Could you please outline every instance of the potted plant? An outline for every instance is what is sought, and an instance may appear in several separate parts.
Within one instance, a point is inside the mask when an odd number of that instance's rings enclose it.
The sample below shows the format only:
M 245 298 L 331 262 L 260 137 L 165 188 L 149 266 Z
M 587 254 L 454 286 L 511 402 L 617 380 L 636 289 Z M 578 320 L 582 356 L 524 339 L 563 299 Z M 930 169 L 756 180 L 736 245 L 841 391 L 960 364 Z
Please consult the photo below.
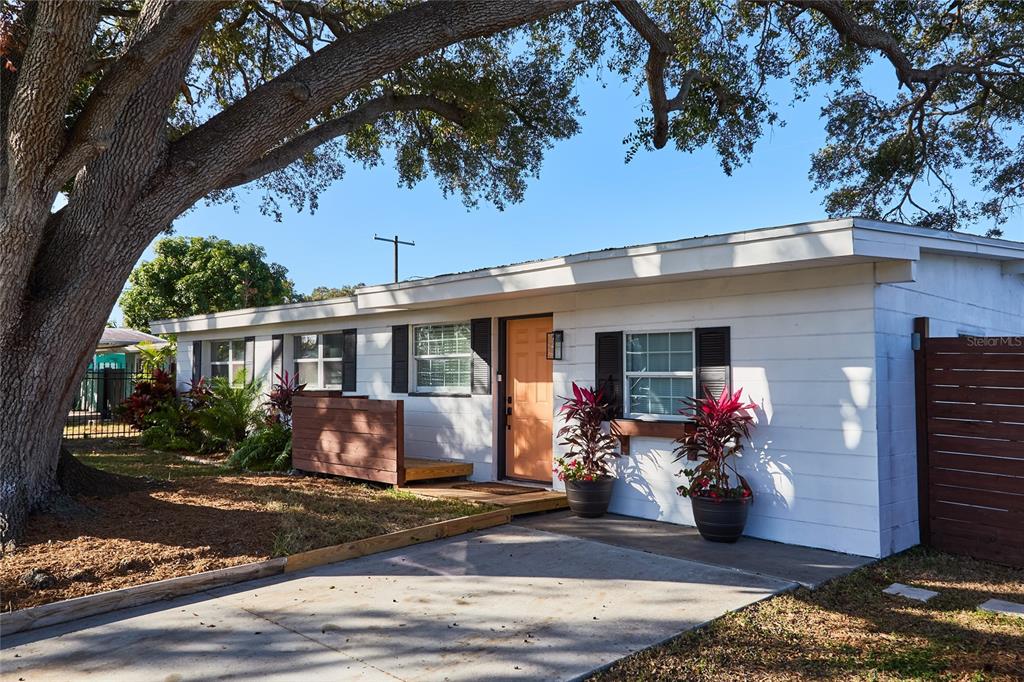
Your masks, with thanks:
M 614 480 L 611 474 L 610 461 L 619 455 L 618 440 L 602 429 L 602 422 L 606 420 L 608 405 L 604 398 L 604 389 L 597 390 L 579 387 L 574 381 L 572 385 L 573 398 L 561 398 L 565 401 L 560 412 L 566 424 L 557 432 L 562 444 L 569 447 L 569 455 L 557 458 L 554 471 L 565 484 L 570 509 L 579 517 L 598 517 L 607 512 Z
M 679 412 L 692 421 L 692 427 L 677 440 L 676 460 L 700 461 L 697 465 L 682 470 L 680 474 L 686 477 L 688 483 L 677 488 L 678 493 L 691 499 L 695 522 L 702 537 L 714 542 L 735 542 L 742 533 L 753 497 L 749 485 L 730 460 L 741 452 L 744 440 L 749 440 L 755 404 L 742 402 L 741 389 L 732 394 L 726 386 L 717 400 L 705 389 L 705 397 L 684 399 L 686 406 Z

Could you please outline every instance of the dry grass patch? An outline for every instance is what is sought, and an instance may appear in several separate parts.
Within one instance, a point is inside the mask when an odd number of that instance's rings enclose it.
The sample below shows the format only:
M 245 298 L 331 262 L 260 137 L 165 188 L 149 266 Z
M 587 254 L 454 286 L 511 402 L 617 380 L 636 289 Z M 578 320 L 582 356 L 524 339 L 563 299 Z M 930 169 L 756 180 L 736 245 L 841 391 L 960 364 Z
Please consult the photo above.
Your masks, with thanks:
M 423 499 L 391 489 L 336 479 L 281 475 L 228 473 L 216 465 L 189 462 L 174 454 L 148 451 L 133 443 L 90 443 L 90 452 L 77 455 L 89 465 L 118 473 L 145 476 L 156 481 L 151 488 L 108 498 L 80 498 L 76 505 L 33 516 L 21 544 L 0 559 L 0 590 L 5 611 L 318 548 L 486 511 L 491 507 L 454 500 Z M 53 576 L 55 583 L 40 590 L 22 584 L 21 575 L 38 568 Z
M 920 549 L 916 549 L 858 570 L 815 591 L 799 589 L 718 619 L 704 629 L 683 635 L 667 644 L 638 653 L 591 679 L 602 680 L 1024 680 L 1024 619 L 979 612 L 976 606 L 991 597 L 1024 603 L 1024 571 Z M 881 593 L 893 581 L 939 591 L 941 595 L 924 604 Z

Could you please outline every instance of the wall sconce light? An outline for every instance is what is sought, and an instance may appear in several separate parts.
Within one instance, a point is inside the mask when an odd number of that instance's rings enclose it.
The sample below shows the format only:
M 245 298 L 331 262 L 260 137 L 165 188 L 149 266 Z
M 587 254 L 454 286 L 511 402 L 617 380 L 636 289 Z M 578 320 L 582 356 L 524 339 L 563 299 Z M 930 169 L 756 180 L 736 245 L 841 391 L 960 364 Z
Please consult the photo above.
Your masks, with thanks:
M 563 360 L 564 337 L 564 333 L 561 329 L 546 333 L 546 359 L 553 360 Z

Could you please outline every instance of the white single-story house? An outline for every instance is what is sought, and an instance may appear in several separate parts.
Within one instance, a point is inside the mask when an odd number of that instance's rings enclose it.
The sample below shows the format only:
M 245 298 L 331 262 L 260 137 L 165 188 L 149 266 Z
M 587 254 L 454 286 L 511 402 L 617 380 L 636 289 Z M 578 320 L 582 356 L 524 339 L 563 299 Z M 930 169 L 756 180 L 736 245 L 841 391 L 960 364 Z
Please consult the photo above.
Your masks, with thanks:
M 231 376 L 242 367 L 265 383 L 286 369 L 311 386 L 404 402 L 406 452 L 417 457 L 470 460 L 475 480 L 531 479 L 559 488 L 550 470 L 557 452 L 558 397 L 570 394 L 570 382 L 592 385 L 608 380 L 616 392 L 615 415 L 632 429 L 627 456 L 621 458 L 611 511 L 681 524 L 693 524 L 689 500 L 676 496 L 678 463 L 673 462 L 671 436 L 679 398 L 728 382 L 759 405 L 754 440 L 739 463 L 756 496 L 745 533 L 755 537 L 876 557 L 885 556 L 918 543 L 912 321 L 916 316 L 930 317 L 932 336 L 1024 334 L 1024 243 L 855 218 L 846 218 L 599 251 L 359 289 L 352 297 L 234 311 L 152 322 L 153 332 L 178 335 L 178 371 L 181 388 L 197 376 Z

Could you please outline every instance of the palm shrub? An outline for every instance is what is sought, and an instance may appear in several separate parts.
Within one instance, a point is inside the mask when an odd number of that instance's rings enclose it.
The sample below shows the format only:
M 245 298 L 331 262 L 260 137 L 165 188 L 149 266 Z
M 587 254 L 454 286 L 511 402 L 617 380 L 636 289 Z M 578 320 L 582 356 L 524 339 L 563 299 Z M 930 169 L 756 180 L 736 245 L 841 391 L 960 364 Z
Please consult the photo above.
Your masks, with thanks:
M 203 435 L 196 423 L 195 414 L 186 401 L 177 398 L 163 403 L 146 417 L 141 439 L 142 444 L 146 447 L 162 450 L 176 450 L 203 451 Z
M 717 399 L 706 388 L 704 398 L 686 398 L 680 414 L 693 422 L 693 428 L 676 440 L 675 460 L 701 461 L 696 465 L 680 472 L 687 480 L 687 484 L 677 487 L 677 493 L 688 497 L 731 498 L 751 498 L 751 489 L 745 478 L 739 474 L 731 460 L 742 451 L 744 441 L 749 440 L 754 417 L 751 411 L 756 408 L 756 404 L 742 402 L 741 389 L 732 394 L 726 386 Z
M 557 436 L 562 439 L 561 444 L 569 447 L 569 456 L 557 458 L 555 470 L 561 481 L 592 481 L 611 476 L 611 461 L 620 455 L 617 439 L 603 429 L 602 422 L 607 420 L 608 405 L 604 395 L 604 388 L 596 390 L 579 386 L 574 382 L 572 386 L 573 394 L 572 398 L 563 398 L 564 403 L 559 412 L 566 424 L 558 431 Z
M 244 372 L 239 374 L 241 384 L 235 385 L 225 377 L 215 377 L 210 383 L 210 394 L 207 405 L 196 411 L 196 420 L 205 437 L 205 450 L 231 448 L 245 439 L 249 432 L 263 421 L 262 412 L 259 406 L 260 385 L 254 382 L 246 382 Z
M 259 428 L 242 441 L 226 462 L 228 467 L 255 471 L 286 471 L 291 468 L 292 440 L 291 430 L 283 423 L 272 423 Z

